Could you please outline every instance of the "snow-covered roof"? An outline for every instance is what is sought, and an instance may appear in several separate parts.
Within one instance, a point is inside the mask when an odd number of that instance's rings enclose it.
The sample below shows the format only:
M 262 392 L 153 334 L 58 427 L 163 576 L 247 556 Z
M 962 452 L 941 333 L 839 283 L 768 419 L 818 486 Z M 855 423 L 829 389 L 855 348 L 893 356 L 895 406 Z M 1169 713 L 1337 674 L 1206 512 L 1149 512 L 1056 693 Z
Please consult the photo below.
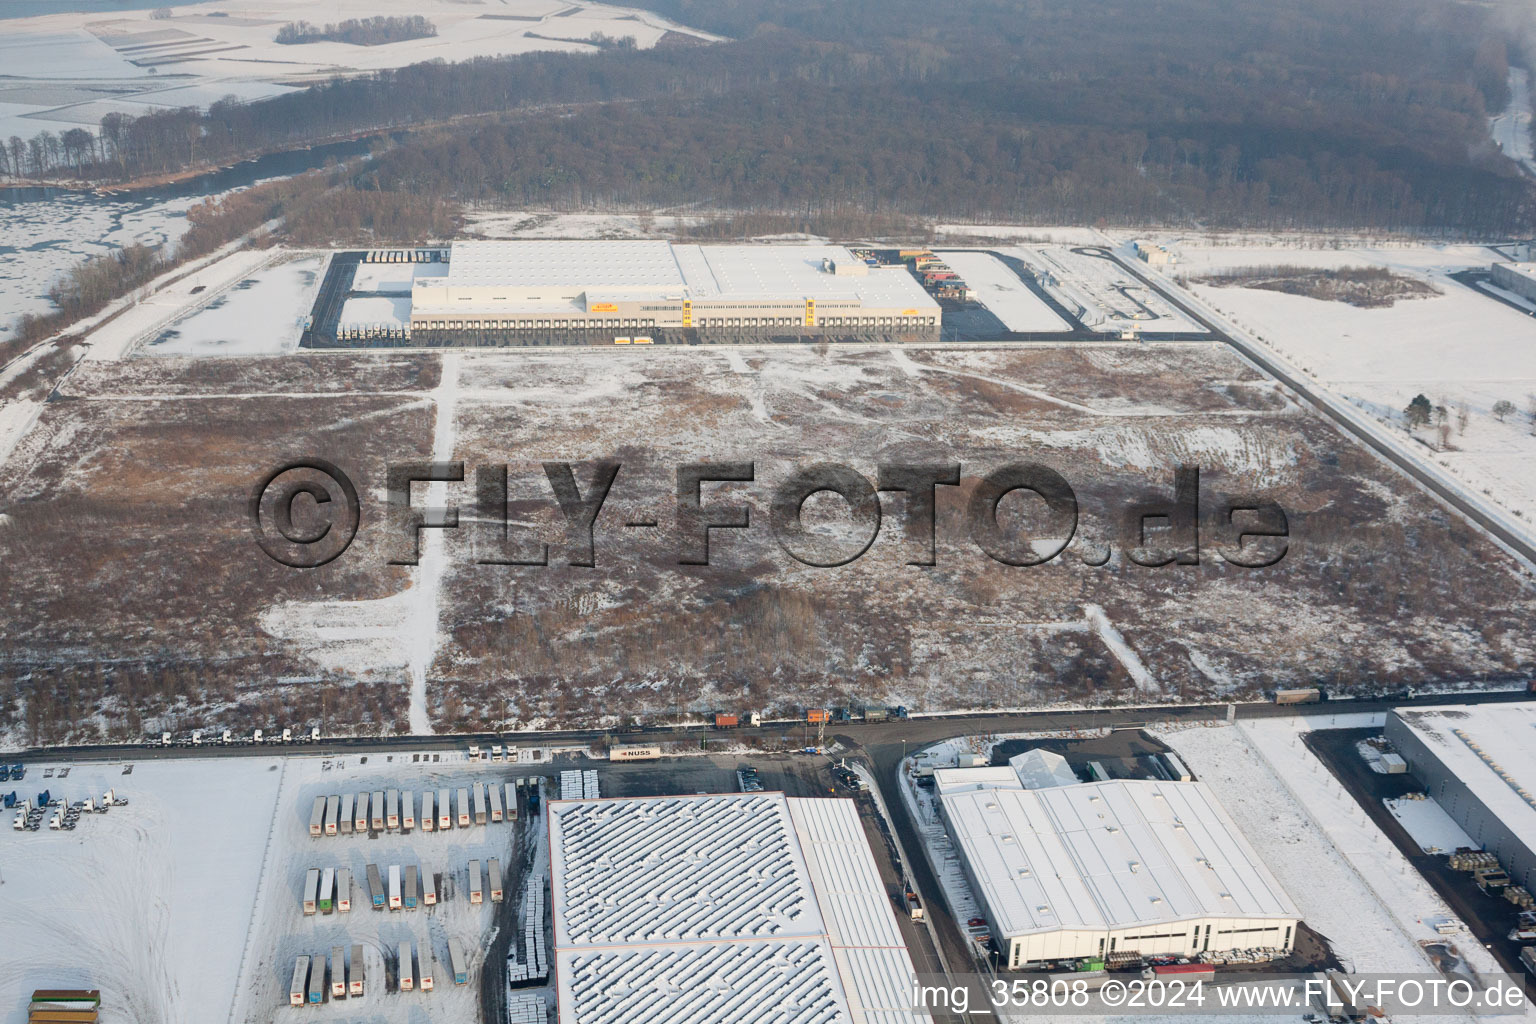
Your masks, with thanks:
M 448 279 L 449 287 L 493 286 L 514 282 L 523 287 L 553 287 L 574 286 L 607 292 L 630 291 L 680 293 L 685 283 L 667 241 L 555 240 L 520 240 L 516 241 L 456 241 L 451 246 Z
M 1018 776 L 1021 784 L 1027 789 L 1039 789 L 1078 784 L 1079 780 L 1062 755 L 1042 748 L 1033 748 L 1009 759 L 1009 765 Z
M 1509 272 L 1524 277 L 1536 280 L 1536 262 L 1510 262 L 1508 263 L 1494 264 Z
M 1441 706 L 1397 710 L 1393 713 L 1436 753 L 1443 765 L 1472 790 L 1478 799 L 1516 834 L 1536 836 L 1536 702 Z
M 569 1024 L 646 1024 L 653 1021 L 700 1020 L 731 1024 L 758 1021 L 765 1006 L 775 1007 L 775 1022 L 851 1022 L 855 1024 L 916 1024 L 929 1018 L 909 1009 L 914 971 L 854 804 L 846 799 L 787 799 L 781 792 L 550 802 L 549 811 L 560 1020 Z
M 1104 930 L 1206 917 L 1276 919 L 1300 916 L 1292 902 L 1203 783 L 1122 780 L 1025 790 L 1020 782 L 964 785 L 965 770 L 940 771 L 939 796 L 963 853 L 1004 936 L 1056 930 Z

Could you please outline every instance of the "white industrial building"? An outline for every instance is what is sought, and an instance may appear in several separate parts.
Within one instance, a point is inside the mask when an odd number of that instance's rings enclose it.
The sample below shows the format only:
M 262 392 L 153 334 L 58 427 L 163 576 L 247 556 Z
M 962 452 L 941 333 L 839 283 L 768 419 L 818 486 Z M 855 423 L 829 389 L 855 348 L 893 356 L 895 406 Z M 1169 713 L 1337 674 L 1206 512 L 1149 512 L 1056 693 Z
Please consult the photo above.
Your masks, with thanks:
M 1121 780 L 1079 783 L 1066 772 L 1050 770 L 1049 758 L 1019 757 L 1019 766 L 940 770 L 934 773 L 942 816 L 985 917 L 1009 967 L 1059 960 L 1176 954 L 1183 956 L 1239 949 L 1292 949 L 1300 912 L 1207 788 L 1200 782 Z
M 843 247 L 830 245 L 677 245 L 664 241 L 518 241 L 460 241 L 452 244 L 445 276 L 416 276 L 411 291 L 410 331 L 413 344 L 496 344 L 643 343 L 664 340 L 718 340 L 813 335 L 864 335 L 911 339 L 938 338 L 941 308 L 905 266 L 872 266 Z
M 1536 302 L 1536 262 L 1513 262 L 1492 264 L 1491 271 L 1493 284 L 1512 292 L 1525 299 Z
M 1408 771 L 1424 786 L 1429 796 L 1482 848 L 1494 854 L 1514 883 L 1536 892 L 1536 702 L 1401 708 L 1387 716 L 1384 735 L 1407 762 Z
M 549 817 L 559 1019 L 565 1024 L 651 1024 L 666 1021 L 708 1021 L 714 1024 L 845 1022 L 849 1024 L 918 1024 L 931 1018 L 912 1008 L 915 971 L 853 803 L 843 799 L 790 799 L 779 793 L 763 793 L 550 802 Z

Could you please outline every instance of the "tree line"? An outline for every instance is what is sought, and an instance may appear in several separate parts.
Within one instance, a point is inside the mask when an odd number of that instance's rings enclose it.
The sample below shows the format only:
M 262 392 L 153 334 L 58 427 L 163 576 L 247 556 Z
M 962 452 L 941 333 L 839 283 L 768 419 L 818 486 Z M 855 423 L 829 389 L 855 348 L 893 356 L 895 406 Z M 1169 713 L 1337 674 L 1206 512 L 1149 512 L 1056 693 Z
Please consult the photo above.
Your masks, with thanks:
M 55 175 L 121 182 L 384 128 L 426 125 L 356 178 L 353 187 L 511 206 L 643 208 L 684 203 L 819 216 L 854 210 L 892 216 L 1288 228 L 1354 227 L 1489 235 L 1536 229 L 1536 190 L 1488 140 L 1486 114 L 1505 101 L 1509 52 L 1491 13 L 1427 0 L 1366 0 L 1341 8 L 1331 0 L 1298 0 L 1281 8 L 1262 0 L 1096 0 L 977 0 L 955 9 L 909 0 L 647 0 L 647 7 L 737 40 L 709 46 L 629 48 L 421 65 L 322 84 L 271 100 L 103 117 L 101 129 L 10 140 L 0 170 L 17 177 Z
M 291 45 L 322 41 L 330 41 L 369 46 L 436 36 L 437 30 L 433 23 L 421 15 L 404 16 L 378 16 L 362 19 L 349 19 L 338 23 L 326 24 L 323 29 L 305 21 L 292 22 L 280 27 L 274 40 L 280 44 Z

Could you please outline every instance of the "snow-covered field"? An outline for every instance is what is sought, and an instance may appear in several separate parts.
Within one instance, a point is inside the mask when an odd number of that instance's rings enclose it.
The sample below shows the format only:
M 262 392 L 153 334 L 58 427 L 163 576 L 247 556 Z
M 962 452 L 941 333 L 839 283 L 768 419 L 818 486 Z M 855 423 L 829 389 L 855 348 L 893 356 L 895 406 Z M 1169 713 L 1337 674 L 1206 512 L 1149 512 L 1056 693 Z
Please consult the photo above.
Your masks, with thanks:
M 314 255 L 279 263 L 264 268 L 219 292 L 204 306 L 174 322 L 145 343 L 144 353 L 163 356 L 235 356 L 276 355 L 295 350 L 323 271 L 325 256 Z M 364 301 L 391 303 L 390 299 L 377 299 Z
M 311 81 L 435 60 L 457 61 L 540 51 L 592 52 L 591 35 L 633 36 L 638 47 L 651 47 L 669 30 L 709 39 L 717 38 L 677 25 L 650 11 L 568 0 L 503 0 L 492 8 L 443 0 L 381 0 L 335 0 L 319 10 L 303 0 L 278 0 L 254 6 L 242 0 L 217 0 L 172 8 L 171 18 L 154 19 L 148 9 L 117 14 L 64 13 L 8 20 L 0 45 L 0 65 L 9 77 L 0 98 L 0 139 L 15 134 L 28 138 L 45 129 L 57 132 L 82 125 L 93 127 L 111 110 L 138 116 L 155 109 L 208 104 L 229 94 L 254 101 Z M 297 20 L 326 23 L 377 15 L 423 15 L 436 26 L 438 35 L 372 47 L 327 41 L 283 46 L 274 41 L 279 27 Z
M 1405 448 L 1449 473 L 1462 487 L 1491 499 L 1529 525 L 1536 520 L 1536 431 L 1528 414 L 1536 389 L 1536 321 L 1449 278 L 1450 272 L 1485 267 L 1501 257 L 1483 246 L 1422 244 L 1307 247 L 1308 240 L 1248 239 L 1240 237 L 1168 239 L 1182 260 L 1169 274 L 1193 279 L 1220 268 L 1277 264 L 1327 268 L 1350 266 L 1382 267 L 1428 281 L 1440 293 L 1432 297 L 1402 300 L 1390 307 L 1369 309 L 1263 290 L 1192 283 L 1188 286 L 1199 297 L 1398 438 Z M 1411 439 L 1402 423 L 1402 410 L 1417 393 L 1450 410 L 1449 450 L 1439 452 L 1433 428 L 1420 430 Z M 1500 420 L 1491 409 L 1500 400 L 1512 402 L 1517 411 Z
M 978 300 L 992 312 L 1010 331 L 1067 331 L 1071 327 L 1026 288 L 1015 273 L 995 257 L 983 252 L 953 252 L 945 254 L 945 260 L 976 292 Z
M 284 761 L 275 757 L 134 763 L 131 775 L 118 763 L 74 765 L 65 779 L 42 777 L 47 764 L 31 765 L 21 791 L 32 796 L 43 789 L 71 801 L 96 797 L 110 787 L 131 802 L 104 815 L 83 815 L 76 831 L 4 832 L 1 842 L 0 930 L 0 1022 L 20 1024 L 26 1019 L 25 996 L 38 987 L 91 987 L 104 991 L 103 1024 L 197 1024 L 225 1018 L 236 986 L 284 777 Z

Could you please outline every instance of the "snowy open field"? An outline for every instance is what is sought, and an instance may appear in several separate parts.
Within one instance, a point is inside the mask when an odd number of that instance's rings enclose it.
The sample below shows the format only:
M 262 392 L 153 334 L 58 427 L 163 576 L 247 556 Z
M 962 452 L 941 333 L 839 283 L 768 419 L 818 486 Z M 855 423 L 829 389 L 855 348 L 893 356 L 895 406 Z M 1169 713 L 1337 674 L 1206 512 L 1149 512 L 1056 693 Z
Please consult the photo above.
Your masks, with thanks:
M 7 77 L 0 89 L 0 139 L 15 134 L 27 139 L 45 129 L 57 132 L 82 125 L 93 128 L 111 110 L 138 116 L 153 109 L 191 105 L 204 107 L 228 94 L 255 101 L 312 81 L 435 60 L 456 61 L 541 51 L 592 52 L 591 35 L 633 36 L 640 48 L 652 46 L 669 30 L 709 39 L 717 38 L 677 25 L 652 12 L 575 0 L 503 0 L 490 7 L 444 0 L 335 0 L 321 8 L 301 0 L 216 0 L 173 8 L 171 18 L 153 19 L 149 10 L 102 13 L 65 13 L 7 20 L 0 42 L 0 65 Z M 327 41 L 293 45 L 276 44 L 275 35 L 283 25 L 300 19 L 321 24 L 378 15 L 423 15 L 438 28 L 435 36 L 370 47 Z
M 1192 283 L 1191 291 L 1397 436 L 1407 448 L 1449 472 L 1459 484 L 1494 501 L 1529 524 L 1536 522 L 1536 435 L 1527 411 L 1536 391 L 1536 320 L 1450 279 L 1450 272 L 1485 267 L 1501 257 L 1487 247 L 1468 245 L 1306 247 L 1307 240 L 1247 239 L 1240 237 L 1167 239 L 1181 259 L 1167 274 L 1194 279 L 1220 268 L 1281 264 L 1323 268 L 1354 266 L 1382 267 L 1425 280 L 1439 292 L 1433 297 L 1401 300 L 1391 307 L 1370 309 L 1270 291 Z M 1434 429 L 1421 429 L 1412 440 L 1402 423 L 1402 409 L 1419 393 L 1451 410 L 1450 450 L 1434 451 Z M 1501 422 L 1491 410 L 1500 399 L 1512 402 L 1518 411 Z M 1466 406 L 1466 427 L 1462 429 L 1458 409 Z
M 219 291 L 201 308 L 174 321 L 145 342 L 143 353 L 160 356 L 232 356 L 277 355 L 295 350 L 325 266 L 325 256 L 315 255 L 277 262 L 263 268 Z M 369 301 L 389 303 L 388 298 Z
M 11 832 L 0 834 L 4 913 L 0 913 L 0 1023 L 24 1024 L 26 995 L 38 987 L 91 987 L 104 991 L 103 1024 L 197 1024 L 226 1018 L 241 970 L 241 962 L 277 815 L 279 793 L 285 784 L 284 759 L 241 758 L 190 762 L 136 762 L 130 775 L 114 763 L 73 765 L 67 778 L 42 778 L 47 764 L 31 765 L 22 792 L 34 796 L 43 789 L 71 801 L 97 797 L 110 787 L 131 802 L 104 815 L 83 815 L 76 831 Z

